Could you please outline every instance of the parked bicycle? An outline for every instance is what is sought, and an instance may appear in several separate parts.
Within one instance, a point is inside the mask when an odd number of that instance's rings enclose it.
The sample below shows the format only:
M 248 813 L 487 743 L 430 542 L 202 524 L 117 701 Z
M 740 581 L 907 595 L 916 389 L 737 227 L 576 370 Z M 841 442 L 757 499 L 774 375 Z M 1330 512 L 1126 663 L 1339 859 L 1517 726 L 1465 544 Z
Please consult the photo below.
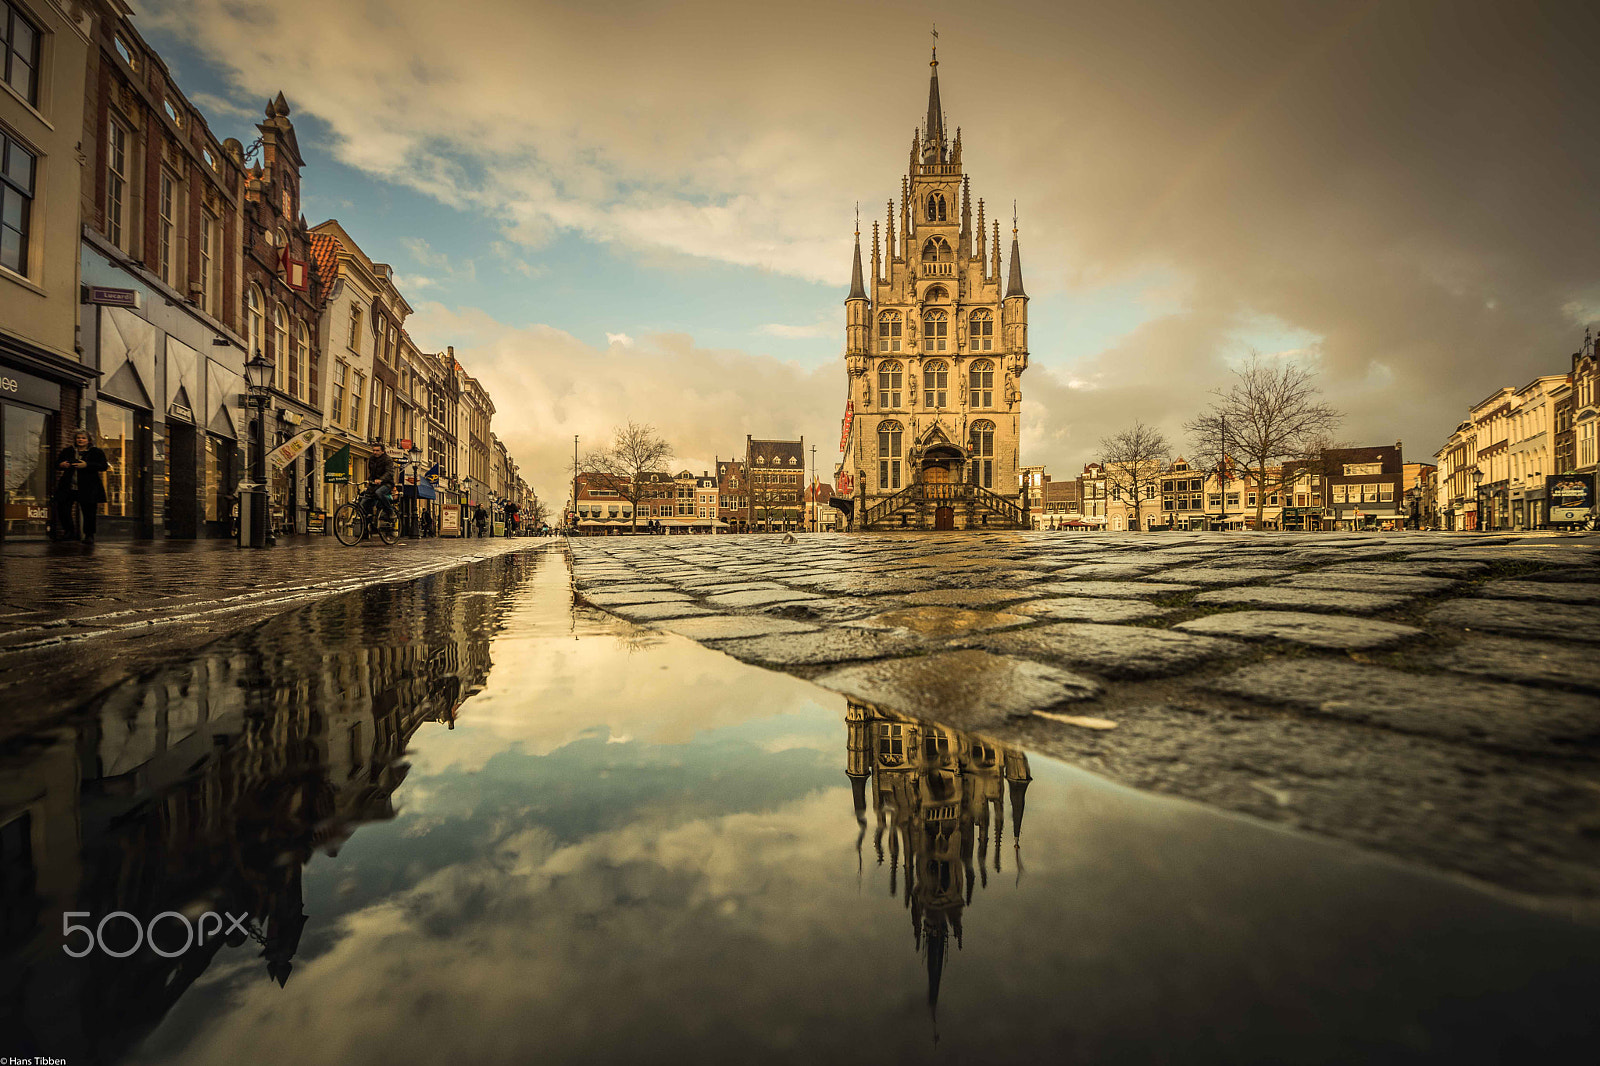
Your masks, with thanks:
M 400 534 L 400 516 L 394 504 L 369 487 L 353 502 L 340 505 L 333 517 L 335 537 L 345 546 L 353 546 L 375 533 L 384 544 L 391 545 L 397 542 Z

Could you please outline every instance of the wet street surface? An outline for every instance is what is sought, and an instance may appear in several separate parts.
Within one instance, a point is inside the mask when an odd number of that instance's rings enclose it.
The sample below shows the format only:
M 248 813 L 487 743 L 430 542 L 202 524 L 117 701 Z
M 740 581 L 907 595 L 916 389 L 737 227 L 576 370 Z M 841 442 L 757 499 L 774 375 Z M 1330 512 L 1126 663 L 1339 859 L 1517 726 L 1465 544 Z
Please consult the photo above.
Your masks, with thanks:
M 965 534 L 819 537 L 596 538 L 574 541 L 575 578 L 582 600 L 643 625 L 685 635 L 744 661 L 781 669 L 839 691 L 1053 754 L 1132 786 L 1191 798 L 1535 895 L 1544 905 L 1600 917 L 1600 537 L 1419 534 Z
M 962 635 L 1036 632 L 1059 613 L 1011 615 L 1024 604 L 1077 599 L 1152 605 L 1164 625 L 1113 624 L 1176 635 L 1168 622 L 1221 616 L 1166 596 L 1037 594 L 1055 572 L 1018 565 L 1033 539 L 967 541 L 822 538 L 811 543 L 814 579 L 835 570 L 840 584 L 795 600 L 747 594 L 799 589 L 807 572 L 776 538 L 577 544 L 575 576 L 584 596 L 673 593 L 609 608 L 678 603 L 684 633 L 575 604 L 567 553 L 541 545 L 413 579 L 327 595 L 168 662 L 0 750 L 0 1055 L 49 1055 L 76 1063 L 709 1062 L 1588 1062 L 1599 1034 L 1600 926 L 1462 878 L 1186 800 L 1133 789 L 1044 754 L 1058 733 L 1119 737 L 1154 693 L 1143 667 L 1063 667 L 1028 644 L 965 646 Z M 1591 748 L 1494 747 L 1471 738 L 1432 738 L 1429 750 L 1465 762 L 1487 753 L 1581 780 Z M 897 664 L 949 653 L 980 680 L 908 682 Z M 874 618 L 872 656 L 838 656 L 840 622 Z M 971 598 L 918 597 L 963 568 L 938 551 L 964 552 Z M 202 943 L 186 943 L 180 914 L 205 929 L 209 911 L 244 918 Z M 1579 561 L 1519 560 L 1518 577 L 1587 564 L 1594 547 L 1561 542 Z M 1113 731 L 1016 714 L 1019 700 L 1050 713 L 1121 720 Z M 1471 642 L 1428 630 L 1428 651 L 1449 656 Z M 1412 734 L 1367 722 L 1352 747 Z M 668 578 L 667 565 L 703 570 L 698 589 Z M 1422 603 L 1422 614 L 1477 601 L 1476 593 Z M 1235 719 L 1205 709 L 1184 713 L 1221 730 Z M 1581 688 L 1528 685 L 1531 691 L 1578 698 Z M 1224 671 L 1271 665 L 1241 653 Z
M 230 541 L 194 540 L 7 545 L 0 567 L 0 707 L 0 742 L 43 724 L 125 677 L 138 675 L 221 636 L 316 599 L 386 581 L 410 580 L 530 544 L 506 539 L 406 539 L 391 547 L 374 542 L 346 549 L 331 537 L 282 537 L 273 549 L 240 549 Z

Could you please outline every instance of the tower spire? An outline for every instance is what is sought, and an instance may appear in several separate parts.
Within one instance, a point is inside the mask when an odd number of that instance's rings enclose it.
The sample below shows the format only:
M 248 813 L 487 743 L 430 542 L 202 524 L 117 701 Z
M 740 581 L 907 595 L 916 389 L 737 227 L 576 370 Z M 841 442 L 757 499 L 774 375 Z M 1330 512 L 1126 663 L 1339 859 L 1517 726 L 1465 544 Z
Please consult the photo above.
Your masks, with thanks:
M 1014 203 L 1013 232 L 1013 240 L 1011 250 L 1010 270 L 1006 293 L 1006 298 L 1019 297 L 1026 297 L 1023 284 L 1018 235 L 1018 230 L 1016 222 L 1016 208 Z
M 854 249 L 852 272 L 851 289 L 847 300 L 867 300 L 864 284 L 861 256 L 860 235 L 859 204 L 857 204 Z
M 944 163 L 946 158 L 943 128 L 943 114 L 940 99 L 937 69 L 938 64 L 936 47 L 938 34 L 935 26 L 932 32 L 934 40 L 930 65 L 930 86 L 922 149 L 922 163 Z

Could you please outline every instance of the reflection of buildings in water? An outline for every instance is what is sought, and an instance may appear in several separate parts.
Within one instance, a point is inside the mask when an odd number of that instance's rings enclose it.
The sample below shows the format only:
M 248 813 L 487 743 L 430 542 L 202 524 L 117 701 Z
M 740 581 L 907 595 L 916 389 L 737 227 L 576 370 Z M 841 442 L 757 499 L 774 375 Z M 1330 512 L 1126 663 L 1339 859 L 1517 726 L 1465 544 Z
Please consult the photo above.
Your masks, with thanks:
M 963 909 L 971 903 L 975 883 L 987 886 L 991 827 L 993 835 L 993 870 L 1002 871 L 1005 805 L 1010 799 L 1014 864 L 1021 875 L 1020 833 L 1030 772 L 1024 752 L 983 737 L 849 700 L 847 712 L 847 774 L 851 781 L 859 830 L 857 840 L 858 862 L 866 831 L 868 794 L 875 812 L 874 846 L 880 866 L 885 860 L 884 836 L 888 834 L 889 893 L 897 894 L 897 880 L 904 878 L 901 894 L 911 918 L 915 943 L 927 965 L 930 1013 L 936 1005 L 949 938 L 961 946 Z
M 487 679 L 492 601 L 435 584 L 429 592 L 455 600 L 432 611 L 415 589 L 331 600 L 268 625 L 203 657 L 109 692 L 77 722 L 0 761 L 0 1030 L 19 1035 L 30 1052 L 89 1062 L 116 1058 L 152 1029 L 208 965 L 224 941 L 213 940 L 168 960 L 146 947 L 121 960 L 98 952 L 77 960 L 61 952 L 64 912 L 89 912 L 91 921 L 120 910 L 146 921 L 163 911 L 247 913 L 269 978 L 286 983 L 308 919 L 303 908 L 302 869 L 316 850 L 333 855 L 358 825 L 394 817 L 392 795 L 406 777 L 406 744 L 426 721 L 453 727 L 459 707 Z M 157 926 L 175 950 L 184 940 L 178 922 Z M 125 920 L 107 925 L 108 938 L 120 928 L 132 939 Z

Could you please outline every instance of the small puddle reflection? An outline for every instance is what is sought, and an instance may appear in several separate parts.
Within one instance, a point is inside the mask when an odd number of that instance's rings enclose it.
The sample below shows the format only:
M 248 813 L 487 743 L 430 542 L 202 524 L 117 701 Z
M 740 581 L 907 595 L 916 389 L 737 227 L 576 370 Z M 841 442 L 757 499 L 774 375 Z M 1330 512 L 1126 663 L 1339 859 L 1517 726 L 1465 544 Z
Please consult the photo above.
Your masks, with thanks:
M 537 550 L 308 606 L 109 694 L 74 721 L 0 755 L 0 1054 L 57 1056 L 71 1062 L 278 1062 L 995 1061 L 1483 1061 L 1504 1045 L 1555 1053 L 1596 1037 L 1592 1009 L 1600 936 L 1355 852 L 1123 788 L 988 739 L 864 704 L 572 604 L 565 556 Z M 114 919 L 82 959 L 63 952 L 62 920 L 93 924 L 112 912 L 248 915 L 235 929 L 186 948 L 175 916 L 134 948 L 131 919 Z

